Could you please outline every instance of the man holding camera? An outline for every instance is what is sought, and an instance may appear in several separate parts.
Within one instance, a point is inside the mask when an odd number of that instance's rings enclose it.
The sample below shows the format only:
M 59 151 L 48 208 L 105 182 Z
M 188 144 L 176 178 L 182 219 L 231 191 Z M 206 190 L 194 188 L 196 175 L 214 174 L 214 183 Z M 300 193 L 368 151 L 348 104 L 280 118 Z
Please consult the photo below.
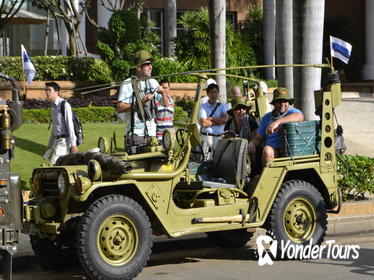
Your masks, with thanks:
M 159 101 L 163 106 L 167 106 L 169 101 L 163 89 L 155 79 L 148 79 L 139 81 L 140 95 L 144 109 L 145 117 L 145 123 L 141 118 L 131 81 L 131 77 L 123 82 L 119 90 L 117 109 L 117 113 L 125 113 L 126 130 L 125 133 L 127 142 L 125 146 L 138 146 L 147 144 L 148 137 L 156 136 L 156 122 L 155 124 L 156 107 L 155 102 Z M 147 51 L 141 50 L 136 53 L 134 59 L 134 75 L 138 78 L 144 78 L 152 76 L 152 65 L 153 59 Z

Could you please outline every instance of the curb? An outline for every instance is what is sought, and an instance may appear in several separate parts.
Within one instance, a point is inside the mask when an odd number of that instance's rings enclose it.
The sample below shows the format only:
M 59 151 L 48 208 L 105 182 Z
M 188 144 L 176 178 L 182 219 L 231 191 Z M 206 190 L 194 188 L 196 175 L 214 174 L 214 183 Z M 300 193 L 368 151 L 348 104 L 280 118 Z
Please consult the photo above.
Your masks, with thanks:
M 374 200 L 367 200 L 361 201 L 347 202 L 343 203 L 341 211 L 339 214 L 328 214 L 328 226 L 327 235 L 341 235 L 361 233 L 365 233 L 369 232 L 374 231 Z

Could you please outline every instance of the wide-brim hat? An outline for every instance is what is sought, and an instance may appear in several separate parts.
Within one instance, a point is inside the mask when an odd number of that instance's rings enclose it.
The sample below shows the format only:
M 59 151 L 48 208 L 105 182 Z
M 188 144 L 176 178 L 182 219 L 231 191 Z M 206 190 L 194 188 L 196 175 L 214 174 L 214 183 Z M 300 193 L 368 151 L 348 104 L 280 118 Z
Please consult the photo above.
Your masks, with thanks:
M 273 98 L 270 104 L 274 105 L 274 102 L 278 100 L 287 100 L 292 105 L 294 101 L 294 98 L 290 97 L 288 93 L 288 90 L 285 88 L 280 87 L 280 88 L 275 89 L 273 92 Z
M 154 60 L 151 55 L 147 51 L 143 50 L 136 52 L 134 56 L 132 69 L 142 65 L 146 62 L 148 61 L 153 62 Z
M 228 113 L 231 117 L 233 115 L 233 111 L 234 111 L 240 107 L 242 107 L 246 109 L 247 110 L 248 110 L 252 107 L 246 104 L 246 102 L 239 97 L 232 99 L 231 104 L 231 109 L 227 111 L 227 115 Z

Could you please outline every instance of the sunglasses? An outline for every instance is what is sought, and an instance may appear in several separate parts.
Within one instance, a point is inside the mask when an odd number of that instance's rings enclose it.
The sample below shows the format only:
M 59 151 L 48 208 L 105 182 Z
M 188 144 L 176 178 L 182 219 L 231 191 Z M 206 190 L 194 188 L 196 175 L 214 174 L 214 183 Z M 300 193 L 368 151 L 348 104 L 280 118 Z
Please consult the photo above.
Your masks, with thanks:
M 147 63 L 143 63 L 142 66 L 147 66 L 152 64 L 152 62 L 145 62 Z

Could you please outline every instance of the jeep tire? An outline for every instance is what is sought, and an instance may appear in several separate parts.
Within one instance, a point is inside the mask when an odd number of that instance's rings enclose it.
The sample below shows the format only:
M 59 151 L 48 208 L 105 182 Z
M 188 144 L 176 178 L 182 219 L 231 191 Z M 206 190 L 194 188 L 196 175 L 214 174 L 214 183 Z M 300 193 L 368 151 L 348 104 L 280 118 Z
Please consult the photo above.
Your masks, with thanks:
M 145 212 L 139 204 L 133 200 L 122 195 L 107 195 L 97 200 L 87 209 L 82 218 L 77 237 L 78 245 L 78 255 L 83 268 L 90 278 L 95 279 L 132 279 L 138 275 L 146 264 L 151 253 L 152 242 L 151 233 L 151 226 L 148 218 Z
M 285 243 L 289 240 L 295 244 L 309 244 L 310 239 L 313 238 L 312 245 L 321 244 L 326 234 L 327 226 L 327 217 L 324 199 L 316 188 L 308 182 L 299 180 L 292 180 L 284 183 L 279 191 L 269 214 L 267 224 L 268 234 L 278 241 L 278 247 L 283 239 Z

